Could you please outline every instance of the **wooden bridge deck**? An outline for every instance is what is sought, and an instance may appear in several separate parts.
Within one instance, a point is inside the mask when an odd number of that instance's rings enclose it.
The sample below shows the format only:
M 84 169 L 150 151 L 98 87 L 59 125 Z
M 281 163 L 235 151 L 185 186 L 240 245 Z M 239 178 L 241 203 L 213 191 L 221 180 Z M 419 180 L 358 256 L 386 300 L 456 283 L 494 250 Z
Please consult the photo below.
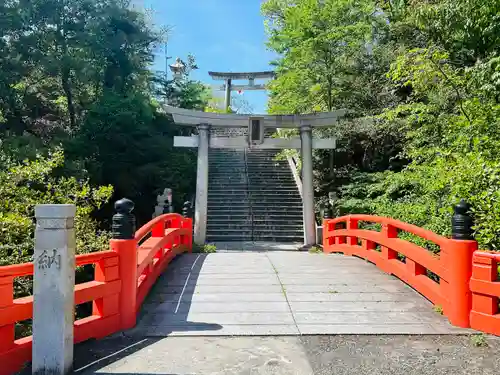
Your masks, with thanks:
M 242 253 L 185 254 L 174 261 L 163 276 L 159 279 L 143 307 L 137 327 L 131 332 L 143 336 L 198 336 L 336 334 L 454 334 L 468 331 L 452 327 L 443 316 L 434 311 L 431 303 L 401 281 L 380 271 L 376 266 L 357 258 L 340 255 L 313 254 L 301 252 L 248 252 Z

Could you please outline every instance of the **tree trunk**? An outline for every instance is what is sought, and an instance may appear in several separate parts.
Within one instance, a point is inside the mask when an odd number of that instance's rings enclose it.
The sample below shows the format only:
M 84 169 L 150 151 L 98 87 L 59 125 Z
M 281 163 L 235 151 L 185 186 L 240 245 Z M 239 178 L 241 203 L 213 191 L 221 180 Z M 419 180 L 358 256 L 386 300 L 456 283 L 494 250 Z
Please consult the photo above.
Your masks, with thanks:
M 67 105 L 70 118 L 70 123 L 72 128 L 74 128 L 76 121 L 76 116 L 75 109 L 73 101 L 73 97 L 70 80 L 70 69 L 65 66 L 62 69 L 62 84 L 67 100 Z

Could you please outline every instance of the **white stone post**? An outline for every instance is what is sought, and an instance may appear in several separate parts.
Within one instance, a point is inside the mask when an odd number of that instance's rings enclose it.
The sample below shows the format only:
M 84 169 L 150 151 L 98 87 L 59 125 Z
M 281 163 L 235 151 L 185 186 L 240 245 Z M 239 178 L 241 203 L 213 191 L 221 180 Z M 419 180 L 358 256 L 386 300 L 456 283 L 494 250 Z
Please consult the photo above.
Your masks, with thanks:
M 316 225 L 314 205 L 313 167 L 312 152 L 312 127 L 309 125 L 303 125 L 300 127 L 301 147 L 302 169 L 303 216 L 305 236 L 304 241 L 304 246 L 312 246 L 316 244 Z
M 76 205 L 68 204 L 57 205 L 53 204 L 35 206 L 36 227 L 35 236 L 34 263 L 33 331 L 32 364 L 32 374 L 44 374 L 63 375 L 72 371 L 73 355 L 74 293 L 75 277 L 75 237 L 74 220 L 76 212 Z
M 210 128 L 210 124 L 200 124 L 198 128 L 199 130 L 199 140 L 197 164 L 197 171 L 196 194 L 194 222 L 194 242 L 199 245 L 204 245 L 206 240 L 208 204 L 208 174 L 209 170 L 208 157 L 209 146 Z

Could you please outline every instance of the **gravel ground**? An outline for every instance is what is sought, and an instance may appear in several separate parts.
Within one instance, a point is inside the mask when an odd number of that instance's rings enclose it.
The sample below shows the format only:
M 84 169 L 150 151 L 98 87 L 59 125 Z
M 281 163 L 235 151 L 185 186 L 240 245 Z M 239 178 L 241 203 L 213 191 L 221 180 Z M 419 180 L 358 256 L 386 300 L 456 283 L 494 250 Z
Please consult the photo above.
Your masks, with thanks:
M 342 375 L 347 374 L 366 375 L 443 375 L 447 374 L 460 375 L 480 375 L 498 374 L 500 370 L 500 337 L 484 336 L 488 346 L 478 347 L 473 344 L 471 336 L 401 336 L 350 336 L 318 336 L 302 337 L 301 340 L 312 368 L 315 375 Z

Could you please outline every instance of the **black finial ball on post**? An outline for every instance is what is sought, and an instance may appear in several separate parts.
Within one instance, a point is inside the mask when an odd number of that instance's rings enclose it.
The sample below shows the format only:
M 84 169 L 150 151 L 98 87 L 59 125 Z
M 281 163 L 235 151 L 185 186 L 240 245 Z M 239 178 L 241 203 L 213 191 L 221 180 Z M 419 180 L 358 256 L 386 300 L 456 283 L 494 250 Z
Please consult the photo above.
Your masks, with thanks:
M 115 202 L 114 207 L 116 212 L 113 216 L 112 221 L 112 239 L 133 239 L 135 235 L 136 227 L 135 217 L 132 213 L 135 205 L 132 201 L 126 198 L 123 198 Z
M 452 238 L 456 240 L 473 240 L 473 220 L 470 214 L 470 205 L 466 201 L 462 199 L 459 204 L 454 207 L 454 213 L 452 217 Z
M 323 218 L 324 220 L 331 219 L 332 217 L 332 211 L 329 203 L 325 203 L 323 207 Z

